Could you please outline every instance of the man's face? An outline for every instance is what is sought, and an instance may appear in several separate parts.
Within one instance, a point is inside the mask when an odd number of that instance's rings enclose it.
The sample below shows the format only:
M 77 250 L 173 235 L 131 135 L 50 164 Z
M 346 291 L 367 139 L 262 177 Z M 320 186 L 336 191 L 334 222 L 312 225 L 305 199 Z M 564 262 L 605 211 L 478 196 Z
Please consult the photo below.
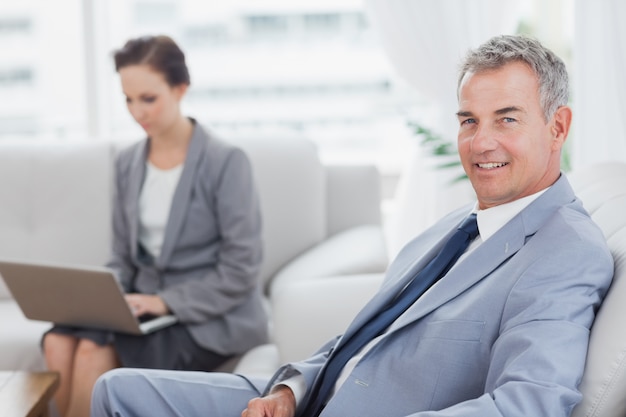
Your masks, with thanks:
M 561 107 L 550 121 L 545 120 L 539 97 L 539 83 L 533 71 L 524 63 L 514 61 L 498 69 L 475 73 L 467 73 L 462 80 L 459 90 L 459 119 L 458 148 L 463 166 L 475 190 L 480 208 L 484 209 L 513 201 L 535 193 L 553 184 L 558 178 L 560 171 L 560 151 L 567 135 L 571 114 L 569 108 Z

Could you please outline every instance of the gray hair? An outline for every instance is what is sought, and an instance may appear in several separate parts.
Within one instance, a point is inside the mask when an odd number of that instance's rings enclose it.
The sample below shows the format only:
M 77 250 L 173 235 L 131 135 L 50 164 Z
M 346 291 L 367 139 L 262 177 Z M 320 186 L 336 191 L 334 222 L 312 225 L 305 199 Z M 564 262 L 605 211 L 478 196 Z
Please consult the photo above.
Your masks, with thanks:
M 531 68 L 538 78 L 540 101 L 546 121 L 550 120 L 559 107 L 567 105 L 569 96 L 568 75 L 565 65 L 559 57 L 536 40 L 525 36 L 517 35 L 500 35 L 492 38 L 477 48 L 468 52 L 460 68 L 457 91 L 465 74 L 469 72 L 477 73 L 484 71 L 498 69 L 511 62 L 524 62 Z

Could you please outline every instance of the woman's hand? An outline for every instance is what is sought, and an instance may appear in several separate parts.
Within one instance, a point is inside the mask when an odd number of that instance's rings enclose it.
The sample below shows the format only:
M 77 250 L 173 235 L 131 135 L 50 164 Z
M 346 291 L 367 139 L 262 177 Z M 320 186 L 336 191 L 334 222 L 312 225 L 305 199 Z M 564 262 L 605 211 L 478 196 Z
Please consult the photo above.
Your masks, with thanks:
M 154 295 L 142 294 L 136 293 L 126 294 L 125 298 L 135 316 L 139 317 L 146 314 L 158 316 L 169 314 L 170 312 L 168 307 L 159 295 Z

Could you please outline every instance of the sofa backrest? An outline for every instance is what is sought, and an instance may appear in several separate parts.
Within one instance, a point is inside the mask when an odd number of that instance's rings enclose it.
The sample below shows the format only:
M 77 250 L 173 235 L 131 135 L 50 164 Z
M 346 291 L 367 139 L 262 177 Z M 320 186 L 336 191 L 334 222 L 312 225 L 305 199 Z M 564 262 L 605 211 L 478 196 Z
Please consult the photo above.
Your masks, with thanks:
M 615 262 L 615 270 L 612 284 L 593 324 L 584 375 L 580 387 L 583 397 L 582 402 L 574 409 L 572 417 L 622 417 L 626 415 L 626 331 L 624 331 L 624 318 L 626 314 L 626 234 L 626 163 L 618 162 L 608 162 L 573 171 L 569 176 L 570 181 L 584 205 L 604 233 Z
M 264 259 L 261 275 L 262 280 L 266 285 L 269 279 L 288 261 L 325 238 L 327 234 L 326 229 L 327 220 L 326 205 L 326 172 L 319 159 L 317 150 L 312 141 L 296 136 L 288 136 L 274 135 L 262 138 L 250 136 L 230 136 L 224 139 L 243 149 L 250 159 L 261 202 L 264 248 Z
M 109 255 L 112 172 L 112 149 L 110 144 L 99 142 L 2 142 L 0 149 L 0 258 L 32 260 L 76 264 L 102 264 Z M 4 283 L 0 280 L 0 297 L 8 295 Z
M 332 236 L 351 228 L 366 225 L 380 225 L 382 221 L 381 216 L 381 180 L 380 173 L 374 165 L 330 165 L 325 165 L 326 170 L 327 204 L 327 235 Z

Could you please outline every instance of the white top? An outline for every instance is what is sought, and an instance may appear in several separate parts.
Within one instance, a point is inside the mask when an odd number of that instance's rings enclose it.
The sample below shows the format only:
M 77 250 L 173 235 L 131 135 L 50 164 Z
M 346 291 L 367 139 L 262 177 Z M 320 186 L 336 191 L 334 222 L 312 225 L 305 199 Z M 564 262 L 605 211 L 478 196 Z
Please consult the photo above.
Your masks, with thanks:
M 138 239 L 142 246 L 156 259 L 160 254 L 164 239 L 165 229 L 172 203 L 174 193 L 178 184 L 183 168 L 183 163 L 171 169 L 163 170 L 158 168 L 148 161 L 146 167 L 146 177 L 140 194 L 139 203 L 139 231 Z
M 537 193 L 508 203 L 500 205 L 484 210 L 479 210 L 477 203 L 472 211 L 477 213 L 477 222 L 479 231 L 479 235 L 469 246 L 453 267 L 457 265 L 461 259 L 465 257 L 482 243 L 494 234 L 516 215 L 547 190 L 547 188 Z M 343 384 L 353 369 L 359 361 L 385 334 L 383 334 L 372 340 L 347 362 L 339 376 L 335 385 L 333 393 Z M 306 384 L 302 375 L 296 375 L 288 379 L 277 384 L 278 385 L 286 385 L 293 391 L 297 404 L 301 401 L 305 394 L 306 390 Z

